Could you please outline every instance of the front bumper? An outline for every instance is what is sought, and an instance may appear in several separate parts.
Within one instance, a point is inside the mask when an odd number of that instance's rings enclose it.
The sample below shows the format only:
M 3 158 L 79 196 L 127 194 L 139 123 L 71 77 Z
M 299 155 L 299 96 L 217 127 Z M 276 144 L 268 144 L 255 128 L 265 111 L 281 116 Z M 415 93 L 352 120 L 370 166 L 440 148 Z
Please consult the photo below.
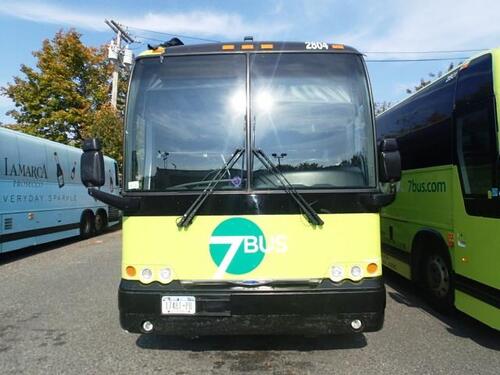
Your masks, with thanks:
M 166 285 L 155 283 L 145 285 L 136 281 L 122 280 L 119 289 L 119 299 L 120 321 L 122 328 L 132 333 L 145 333 L 141 326 L 146 320 L 153 324 L 153 333 L 188 336 L 245 334 L 302 334 L 311 335 L 377 331 L 382 328 L 385 308 L 385 289 L 382 277 L 365 279 L 358 282 L 345 281 L 341 283 L 333 283 L 329 279 L 313 285 L 279 283 L 273 286 L 251 287 L 220 285 L 186 285 L 176 282 Z M 185 316 L 161 315 L 161 298 L 166 295 L 171 296 L 194 296 L 196 300 L 196 314 Z M 356 319 L 362 320 L 362 328 L 354 330 L 350 323 Z

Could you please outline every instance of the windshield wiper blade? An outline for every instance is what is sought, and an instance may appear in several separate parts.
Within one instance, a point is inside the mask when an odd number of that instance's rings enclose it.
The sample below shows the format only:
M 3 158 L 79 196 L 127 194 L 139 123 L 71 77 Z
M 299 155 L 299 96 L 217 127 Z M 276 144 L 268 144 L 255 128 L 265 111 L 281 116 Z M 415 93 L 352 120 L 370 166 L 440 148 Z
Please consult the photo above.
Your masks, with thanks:
M 217 172 L 213 178 L 209 181 L 207 187 L 202 191 L 191 205 L 186 211 L 179 219 L 177 223 L 177 227 L 188 227 L 191 223 L 198 210 L 204 202 L 208 196 L 212 193 L 216 186 L 220 183 L 224 176 L 227 170 L 233 167 L 234 165 L 239 159 L 244 152 L 244 149 L 236 149 L 231 157 Z
M 276 178 L 284 188 L 287 193 L 290 194 L 305 214 L 309 222 L 314 225 L 322 225 L 325 223 L 323 221 L 307 201 L 303 197 L 300 193 L 298 193 L 291 183 L 287 180 L 283 173 L 279 170 L 261 149 L 254 149 L 253 151 L 254 155 L 258 158 L 265 168 L 269 170 Z

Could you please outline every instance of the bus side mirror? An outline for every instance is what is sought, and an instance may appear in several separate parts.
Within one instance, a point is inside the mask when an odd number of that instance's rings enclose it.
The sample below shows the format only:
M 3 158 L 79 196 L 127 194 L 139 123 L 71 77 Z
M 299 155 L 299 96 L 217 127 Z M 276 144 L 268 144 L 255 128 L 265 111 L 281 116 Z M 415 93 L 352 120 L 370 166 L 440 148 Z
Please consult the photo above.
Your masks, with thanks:
M 382 182 L 388 182 L 392 183 L 397 182 L 401 179 L 401 158 L 398 145 L 396 139 L 392 138 L 386 138 L 380 142 L 379 149 L 379 180 Z
M 100 187 L 104 185 L 105 179 L 104 158 L 101 149 L 101 144 L 99 140 L 94 138 L 84 140 L 83 145 L 83 153 L 81 157 L 80 170 L 81 168 L 81 179 L 83 184 L 87 187 Z

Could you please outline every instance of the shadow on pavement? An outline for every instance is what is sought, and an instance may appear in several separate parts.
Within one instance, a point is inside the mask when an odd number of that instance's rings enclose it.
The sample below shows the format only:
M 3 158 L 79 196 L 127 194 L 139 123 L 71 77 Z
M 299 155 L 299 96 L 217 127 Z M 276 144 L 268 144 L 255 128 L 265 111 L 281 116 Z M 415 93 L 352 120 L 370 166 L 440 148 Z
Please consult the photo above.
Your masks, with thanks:
M 408 280 L 388 269 L 384 268 L 384 276 L 386 284 L 395 290 L 395 292 L 388 291 L 388 296 L 398 303 L 403 304 L 411 308 L 416 308 L 421 309 L 438 319 L 445 324 L 448 332 L 456 336 L 469 339 L 484 347 L 495 350 L 500 350 L 500 332 L 493 329 L 463 313 L 458 310 L 449 315 L 445 315 L 438 312 L 428 305 L 416 286 Z
M 353 334 L 351 335 L 323 336 L 317 337 L 289 336 L 209 336 L 192 339 L 178 337 L 157 335 L 140 335 L 136 342 L 137 346 L 144 349 L 169 350 L 187 350 L 195 352 L 214 351 L 258 351 L 262 350 L 267 351 L 300 351 L 304 352 L 321 350 L 352 349 L 365 347 L 367 343 L 365 336 L 362 334 Z
M 16 250 L 5 253 L 0 253 L 0 266 L 17 261 L 18 261 L 31 256 L 49 251 L 68 245 L 74 244 L 79 242 L 83 240 L 78 236 L 74 236 L 76 237 L 72 237 L 51 242 L 39 245 L 33 246 L 28 247 Z M 121 229 L 121 225 L 117 224 L 104 231 L 105 232 L 98 236 L 91 237 L 91 239 L 97 239 L 101 236 L 114 232 Z

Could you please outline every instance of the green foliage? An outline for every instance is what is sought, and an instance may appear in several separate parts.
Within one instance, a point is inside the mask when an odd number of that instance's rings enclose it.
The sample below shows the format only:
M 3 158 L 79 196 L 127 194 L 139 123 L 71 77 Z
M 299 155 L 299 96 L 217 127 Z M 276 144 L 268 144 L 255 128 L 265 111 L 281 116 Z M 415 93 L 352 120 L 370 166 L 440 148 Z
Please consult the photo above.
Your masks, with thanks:
M 375 116 L 377 116 L 383 112 L 388 109 L 392 106 L 392 103 L 388 101 L 384 101 L 382 102 L 375 102 Z
M 72 29 L 66 32 L 60 30 L 52 40 L 44 40 L 41 49 L 32 53 L 37 60 L 36 69 L 23 64 L 21 68 L 22 77 L 16 75 L 13 82 L 1 89 L 1 93 L 9 97 L 14 101 L 16 109 L 6 112 L 18 122 L 12 128 L 37 136 L 63 143 L 80 146 L 82 139 L 91 135 L 102 135 L 105 153 L 116 157 L 121 153 L 122 131 L 122 116 L 124 101 L 120 99 L 120 106 L 117 112 L 109 106 L 111 77 L 113 66 L 106 60 L 106 47 L 95 48 L 86 46 L 81 42 L 81 34 Z M 126 82 L 124 78 L 120 88 L 119 98 L 124 98 L 126 90 Z
M 428 85 L 436 78 L 440 78 L 443 74 L 443 73 L 444 72 L 440 71 L 436 74 L 434 73 L 430 73 L 427 75 L 431 78 L 429 79 L 421 78 L 420 83 L 417 85 L 412 89 L 409 88 L 405 90 L 407 94 L 411 94 L 416 92 Z M 448 72 L 454 69 L 454 65 L 455 64 L 451 63 L 448 67 L 447 72 Z
M 110 104 L 105 104 L 97 111 L 96 111 L 90 124 L 83 129 L 82 134 L 84 138 L 99 138 L 101 141 L 104 153 L 116 160 L 121 167 L 122 159 L 123 120 L 119 111 L 115 110 Z

